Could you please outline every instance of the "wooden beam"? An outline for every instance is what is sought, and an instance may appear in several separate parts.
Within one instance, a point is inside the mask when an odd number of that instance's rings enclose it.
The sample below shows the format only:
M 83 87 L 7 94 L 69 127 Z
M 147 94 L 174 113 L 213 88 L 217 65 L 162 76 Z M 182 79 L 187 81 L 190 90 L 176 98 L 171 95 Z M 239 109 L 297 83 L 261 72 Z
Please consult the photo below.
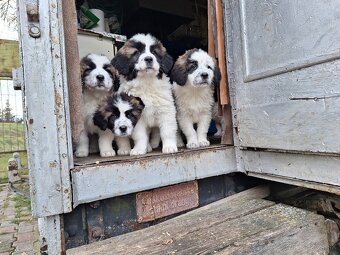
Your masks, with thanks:
M 84 130 L 84 125 L 83 118 L 81 113 L 82 105 L 82 90 L 80 74 L 79 56 L 78 52 L 77 29 L 77 17 L 75 5 L 75 1 L 62 0 L 63 12 L 64 27 L 65 41 L 65 47 L 67 75 L 69 91 L 69 98 L 72 133 L 73 142 L 76 144 L 79 142 L 80 133 Z

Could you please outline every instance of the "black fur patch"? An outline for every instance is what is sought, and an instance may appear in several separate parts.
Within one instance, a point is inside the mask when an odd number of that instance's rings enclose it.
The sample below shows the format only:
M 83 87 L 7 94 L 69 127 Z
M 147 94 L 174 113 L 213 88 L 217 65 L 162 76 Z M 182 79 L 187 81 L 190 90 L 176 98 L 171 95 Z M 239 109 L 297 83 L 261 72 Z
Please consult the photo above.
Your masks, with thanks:
M 101 130 L 105 131 L 108 127 L 108 121 L 102 114 L 102 112 L 98 111 L 96 111 L 93 117 L 93 121 L 94 125 L 98 126 Z
M 161 43 L 158 40 L 156 44 L 151 46 L 150 48 L 150 52 L 155 56 L 157 60 L 160 65 L 160 73 L 158 77 L 159 79 L 163 77 L 162 76 L 163 73 L 168 74 L 173 66 L 173 64 L 174 62 L 172 57 L 165 51 L 164 52 L 164 48 Z
M 120 49 L 116 55 L 112 60 L 111 63 L 118 71 L 118 72 L 126 78 L 126 80 L 131 80 L 137 77 L 137 70 L 135 70 L 135 64 L 137 61 L 139 57 L 145 50 L 145 44 L 132 40 L 130 40 Z M 133 54 L 129 55 L 124 54 L 128 47 Z
M 197 49 L 194 49 L 187 51 L 184 55 L 180 56 L 178 60 L 175 63 L 170 75 L 171 82 L 175 81 L 178 85 L 182 86 L 185 85 L 187 81 L 188 75 L 189 74 L 193 72 L 197 69 L 197 62 L 195 61 L 190 61 L 190 59 L 191 55 L 195 52 L 199 50 Z M 185 59 L 180 59 L 180 58 L 184 58 Z
M 220 82 L 221 78 L 221 75 L 220 70 L 218 64 L 217 62 L 214 70 L 214 75 L 213 84 L 216 86 L 218 86 Z
M 87 76 L 90 72 L 96 68 L 96 64 L 87 56 L 85 56 L 81 61 L 80 63 L 81 67 L 81 76 L 83 82 L 85 76 Z

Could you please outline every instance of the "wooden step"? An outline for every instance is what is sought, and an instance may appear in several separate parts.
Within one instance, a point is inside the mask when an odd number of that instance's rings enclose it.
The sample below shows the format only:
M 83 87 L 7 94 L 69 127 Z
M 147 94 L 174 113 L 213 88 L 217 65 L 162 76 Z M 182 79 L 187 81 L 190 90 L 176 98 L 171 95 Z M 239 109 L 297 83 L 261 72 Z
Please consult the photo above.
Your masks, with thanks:
M 181 254 L 185 255 L 194 254 L 256 254 L 260 255 L 267 254 L 273 255 L 284 254 L 328 254 L 329 249 L 324 217 L 308 211 L 262 199 L 254 199 L 250 196 L 232 196 L 148 228 L 98 242 L 68 250 L 67 255 L 80 255 L 99 254 L 103 255 L 140 254 Z

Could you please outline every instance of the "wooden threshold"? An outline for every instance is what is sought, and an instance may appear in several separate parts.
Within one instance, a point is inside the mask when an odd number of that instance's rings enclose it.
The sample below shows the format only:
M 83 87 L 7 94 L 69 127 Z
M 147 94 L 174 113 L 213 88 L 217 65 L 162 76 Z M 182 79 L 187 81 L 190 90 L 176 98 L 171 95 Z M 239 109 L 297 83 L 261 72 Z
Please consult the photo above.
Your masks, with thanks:
M 252 191 L 245 194 L 240 193 L 192 211 L 154 226 L 148 228 L 68 250 L 67 255 L 83 254 L 81 255 L 99 254 L 106 255 L 111 254 L 120 255 L 127 254 L 131 255 L 138 254 L 181 254 L 185 255 L 196 254 L 274 254 L 278 255 L 289 254 L 328 254 L 329 248 L 324 217 L 308 211 L 258 198 L 267 193 L 263 190 L 258 193 Z
M 111 159 L 105 159 L 95 164 L 98 158 L 83 159 L 71 172 L 73 192 L 73 199 L 74 207 L 80 204 L 132 193 L 189 181 L 199 179 L 231 173 L 237 171 L 235 152 L 234 146 L 214 145 L 203 149 L 191 150 L 184 149 L 177 153 L 171 154 L 163 154 L 157 151 L 141 156 L 132 157 L 128 156 L 122 157 L 114 157 Z

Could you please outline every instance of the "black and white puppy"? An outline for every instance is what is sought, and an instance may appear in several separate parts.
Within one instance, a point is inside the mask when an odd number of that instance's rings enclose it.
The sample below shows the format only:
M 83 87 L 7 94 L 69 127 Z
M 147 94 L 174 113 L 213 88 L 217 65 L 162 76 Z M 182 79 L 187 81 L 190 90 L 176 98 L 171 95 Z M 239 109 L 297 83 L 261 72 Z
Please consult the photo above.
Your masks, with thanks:
M 141 117 L 136 126 L 132 135 L 135 145 L 131 151 L 130 155 L 141 155 L 152 149 L 149 143 L 149 138 L 150 132 L 157 133 L 160 135 L 162 142 L 162 153 L 172 153 L 177 152 L 176 137 L 177 128 L 176 115 L 176 110 L 172 94 L 170 81 L 167 75 L 171 70 L 173 63 L 173 59 L 167 52 L 162 43 L 150 34 L 137 34 L 130 38 L 118 52 L 111 62 L 114 67 L 118 70 L 121 80 L 120 92 L 125 92 L 130 95 L 141 98 L 145 106 Z
M 130 154 L 131 149 L 129 137 L 130 137 L 132 133 L 134 128 L 141 116 L 143 110 L 145 106 L 140 98 L 127 95 L 126 93 L 114 93 L 106 99 L 99 107 L 97 111 L 94 115 L 93 120 L 94 124 L 98 126 L 102 131 L 110 130 L 115 136 L 114 140 L 116 141 L 118 148 L 118 155 L 126 155 Z
M 220 83 L 220 72 L 215 60 L 207 54 L 208 53 L 200 49 L 190 49 L 177 59 L 171 72 L 171 80 L 174 81 L 173 88 L 177 111 L 177 118 L 180 129 L 186 137 L 187 141 L 186 148 L 194 148 L 208 146 L 211 144 L 207 139 L 207 134 L 212 117 L 212 113 L 214 102 L 214 93 L 215 87 Z M 194 129 L 194 124 L 197 124 L 197 130 Z
M 98 108 L 99 104 L 111 94 L 113 90 L 117 90 L 119 86 L 119 77 L 117 71 L 111 64 L 108 58 L 105 56 L 93 54 L 89 54 L 81 60 L 81 75 L 83 86 L 83 105 L 82 112 L 84 120 L 84 125 L 85 129 L 81 134 L 79 143 L 74 154 L 78 157 L 86 157 L 89 153 L 89 134 L 98 134 L 99 138 L 98 143 L 101 157 L 115 156 L 115 152 L 112 147 L 112 142 L 114 138 L 113 133 L 109 130 L 104 131 L 93 124 L 93 116 Z

